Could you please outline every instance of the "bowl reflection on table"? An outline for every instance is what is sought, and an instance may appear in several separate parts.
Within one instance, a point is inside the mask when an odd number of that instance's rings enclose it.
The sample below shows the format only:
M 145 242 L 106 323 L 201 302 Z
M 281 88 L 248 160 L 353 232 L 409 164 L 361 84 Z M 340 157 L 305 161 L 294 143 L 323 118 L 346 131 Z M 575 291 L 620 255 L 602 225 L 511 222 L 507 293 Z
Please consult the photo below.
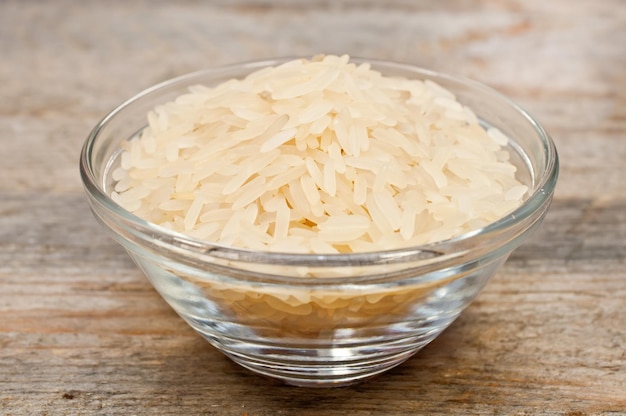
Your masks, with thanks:
M 222 246 L 192 239 L 149 223 L 124 210 L 111 199 L 112 172 L 119 161 L 121 141 L 132 139 L 146 124 L 146 115 L 149 110 L 186 92 L 188 87 L 197 84 L 214 85 L 281 61 L 265 61 L 206 70 L 171 80 L 140 93 L 114 110 L 96 126 L 86 141 L 81 157 L 81 174 L 91 207 L 95 215 L 126 250 L 161 295 L 182 318 L 213 345 L 237 363 L 249 369 L 294 385 L 327 387 L 351 384 L 387 370 L 403 362 L 439 335 L 466 308 L 506 259 L 540 224 L 548 209 L 558 174 L 557 154 L 551 139 L 534 119 L 505 97 L 478 83 L 401 64 L 371 61 L 372 67 L 386 75 L 400 75 L 408 78 L 431 79 L 454 93 L 460 102 L 472 109 L 486 126 L 494 126 L 510 137 L 508 149 L 518 169 L 518 177 L 530 190 L 522 205 L 509 215 L 486 227 L 442 242 L 381 252 L 324 255 L 259 252 Z

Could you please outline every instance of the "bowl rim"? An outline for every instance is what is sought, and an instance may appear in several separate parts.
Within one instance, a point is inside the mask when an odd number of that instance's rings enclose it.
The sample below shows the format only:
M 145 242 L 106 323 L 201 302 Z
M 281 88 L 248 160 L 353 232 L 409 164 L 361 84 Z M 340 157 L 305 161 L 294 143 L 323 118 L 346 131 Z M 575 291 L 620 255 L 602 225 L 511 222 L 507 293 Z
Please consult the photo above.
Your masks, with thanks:
M 309 59 L 305 57 L 296 56 L 254 60 L 211 67 L 173 77 L 144 89 L 124 101 L 106 114 L 93 128 L 85 140 L 80 153 L 80 173 L 84 188 L 90 198 L 90 203 L 96 203 L 128 224 L 132 224 L 133 229 L 151 237 L 157 236 L 161 246 L 175 246 L 184 251 L 190 251 L 197 255 L 207 255 L 211 257 L 248 263 L 277 264 L 299 266 L 328 267 L 398 263 L 410 261 L 434 260 L 459 255 L 470 247 L 472 242 L 483 236 L 512 227 L 531 217 L 533 213 L 550 203 L 559 174 L 559 159 L 555 144 L 544 128 L 531 114 L 511 99 L 485 84 L 466 77 L 440 72 L 415 65 L 388 60 L 351 57 L 350 62 L 371 64 L 373 69 L 390 68 L 412 72 L 427 77 L 443 79 L 486 92 L 509 106 L 526 120 L 540 138 L 545 159 L 544 174 L 536 180 L 535 189 L 514 211 L 483 227 L 460 234 L 451 238 L 416 246 L 410 246 L 386 250 L 364 252 L 323 254 L 250 250 L 197 239 L 179 232 L 169 230 L 139 217 L 123 208 L 108 195 L 94 173 L 92 158 L 93 149 L 101 131 L 119 114 L 134 103 L 149 95 L 180 83 L 187 83 L 191 80 L 233 71 L 252 71 L 270 66 L 275 66 L 296 59 Z

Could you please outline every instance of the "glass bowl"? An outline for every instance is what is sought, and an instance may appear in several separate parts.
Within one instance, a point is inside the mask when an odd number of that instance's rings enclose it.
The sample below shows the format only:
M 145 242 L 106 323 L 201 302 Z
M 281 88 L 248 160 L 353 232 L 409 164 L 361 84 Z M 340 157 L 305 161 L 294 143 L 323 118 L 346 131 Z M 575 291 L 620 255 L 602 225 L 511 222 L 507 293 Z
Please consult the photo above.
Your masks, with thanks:
M 429 343 L 451 324 L 476 296 L 507 258 L 541 223 L 549 207 L 558 176 L 558 159 L 554 143 L 537 121 L 507 98 L 479 83 L 403 64 L 366 60 L 383 75 L 432 80 L 453 92 L 461 103 L 470 107 L 484 125 L 496 127 L 509 137 L 508 151 L 518 170 L 518 179 L 530 188 L 523 204 L 512 213 L 485 227 L 445 241 L 389 251 L 326 255 L 259 252 L 223 246 L 193 239 L 147 222 L 123 209 L 110 198 L 113 182 L 111 175 L 119 161 L 121 142 L 131 139 L 146 126 L 146 114 L 156 106 L 172 100 L 195 84 L 214 85 L 232 78 L 239 78 L 263 67 L 280 64 L 286 60 L 273 60 L 209 69 L 170 80 L 143 91 L 115 109 L 96 125 L 84 144 L 80 162 L 81 175 L 91 208 L 96 217 L 125 249 L 161 295 L 182 318 L 215 347 L 240 365 L 253 371 L 297 386 L 326 387 L 347 385 L 383 372 L 403 362 Z

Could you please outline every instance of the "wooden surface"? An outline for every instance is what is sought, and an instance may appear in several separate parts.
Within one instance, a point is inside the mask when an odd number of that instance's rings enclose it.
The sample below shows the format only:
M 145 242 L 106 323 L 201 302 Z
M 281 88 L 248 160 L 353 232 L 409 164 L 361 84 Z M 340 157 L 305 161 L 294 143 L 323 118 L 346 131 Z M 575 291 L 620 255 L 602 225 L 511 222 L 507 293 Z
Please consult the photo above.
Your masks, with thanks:
M 206 2 L 176 1 L 1 1 L 0 9 L 0 415 L 173 414 L 242 415 L 443 415 L 452 414 L 584 416 L 626 414 L 626 44 L 626 4 L 622 0 L 388 1 L 281 1 L 246 0 Z M 532 112 L 552 134 L 561 155 L 561 176 L 552 211 L 533 239 L 516 251 L 475 302 L 447 331 L 407 363 L 365 384 L 334 390 L 305 390 L 284 386 L 251 374 L 228 361 L 191 330 L 169 308 L 125 255 L 102 231 L 89 212 L 78 175 L 78 152 L 91 127 L 114 106 L 143 88 L 176 75 L 219 64 L 285 55 L 310 55 L 322 52 L 398 60 L 475 78 L 504 92 Z

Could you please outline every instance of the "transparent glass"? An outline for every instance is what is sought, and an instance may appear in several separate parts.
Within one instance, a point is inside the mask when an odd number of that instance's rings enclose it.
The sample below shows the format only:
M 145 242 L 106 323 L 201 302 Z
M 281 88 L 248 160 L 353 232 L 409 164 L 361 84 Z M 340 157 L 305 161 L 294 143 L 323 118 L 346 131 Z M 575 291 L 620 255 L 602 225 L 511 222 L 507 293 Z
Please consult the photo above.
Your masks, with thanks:
M 347 385 L 383 372 L 403 362 L 439 335 L 470 303 L 511 253 L 539 226 L 549 206 L 558 176 L 558 158 L 553 142 L 540 125 L 527 113 L 502 95 L 478 83 L 406 65 L 368 60 L 374 68 L 385 74 L 432 80 L 455 93 L 459 101 L 473 109 L 484 124 L 497 127 L 510 138 L 509 150 L 518 169 L 520 180 L 531 188 L 527 198 L 517 210 L 487 227 L 438 243 L 383 252 L 323 255 L 257 252 L 221 246 L 168 231 L 145 221 L 124 210 L 110 199 L 111 173 L 119 158 L 120 143 L 133 137 L 146 125 L 146 115 L 149 110 L 185 92 L 188 87 L 196 84 L 213 85 L 283 61 L 275 60 L 228 66 L 185 75 L 150 88 L 117 107 L 96 126 L 85 142 L 80 159 L 81 176 L 93 213 L 126 250 L 161 295 L 182 318 L 219 350 L 244 367 L 293 385 L 326 387 Z

